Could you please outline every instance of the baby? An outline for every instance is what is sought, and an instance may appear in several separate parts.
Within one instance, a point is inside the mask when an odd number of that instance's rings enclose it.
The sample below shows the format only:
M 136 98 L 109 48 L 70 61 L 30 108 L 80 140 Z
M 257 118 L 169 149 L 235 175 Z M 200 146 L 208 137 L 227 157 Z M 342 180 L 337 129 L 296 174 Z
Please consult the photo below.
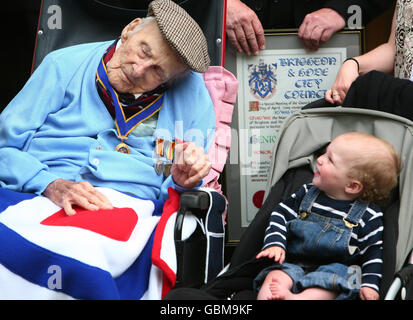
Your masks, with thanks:
M 355 132 L 339 135 L 328 146 L 325 153 L 317 159 L 316 170 L 311 184 L 306 184 L 295 193 L 275 207 L 266 230 L 263 249 L 256 258 L 269 257 L 277 263 L 261 271 L 254 281 L 254 285 L 258 293 L 257 299 L 356 299 L 359 295 L 360 299 L 378 299 L 382 265 L 382 235 L 383 231 L 382 212 L 372 203 L 381 203 L 386 200 L 395 186 L 400 172 L 400 160 L 393 147 L 387 142 L 374 136 Z M 361 281 L 350 281 L 355 269 L 352 265 L 361 265 Z

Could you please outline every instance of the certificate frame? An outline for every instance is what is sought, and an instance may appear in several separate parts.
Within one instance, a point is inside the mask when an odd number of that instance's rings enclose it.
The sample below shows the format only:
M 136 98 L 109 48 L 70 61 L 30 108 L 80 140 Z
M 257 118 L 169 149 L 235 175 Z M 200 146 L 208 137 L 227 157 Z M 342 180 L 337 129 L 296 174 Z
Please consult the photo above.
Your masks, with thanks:
M 240 123 L 240 119 L 245 119 L 247 111 L 255 108 L 255 104 L 247 103 L 241 99 L 240 90 L 245 90 L 239 78 L 244 73 L 241 69 L 246 63 L 247 58 L 242 54 L 236 53 L 231 44 L 227 43 L 225 53 L 225 68 L 234 74 L 240 82 L 237 100 L 235 104 L 234 112 L 231 126 L 232 130 L 232 135 L 230 153 L 225 170 L 225 189 L 228 200 L 227 237 L 227 244 L 231 246 L 239 242 L 243 232 L 247 228 L 254 213 L 244 212 L 250 210 L 245 208 L 245 204 L 246 198 L 251 197 L 245 187 L 245 175 L 240 173 L 245 171 L 241 157 L 246 153 L 245 149 L 246 139 L 250 141 L 254 135 L 245 136 L 245 132 L 247 128 L 240 128 L 244 122 Z M 339 48 L 341 52 L 345 52 L 338 64 L 340 65 L 347 58 L 360 55 L 365 51 L 364 34 L 364 28 L 362 29 L 345 29 L 337 33 L 326 43 L 320 46 L 320 51 L 336 50 L 333 48 Z M 301 52 L 303 49 L 302 43 L 298 36 L 298 29 L 276 29 L 272 30 L 265 30 L 266 48 L 260 55 L 266 51 L 270 51 L 288 53 Z M 257 196 L 259 202 L 264 193 L 257 193 L 253 195 Z M 243 108 L 238 107 L 241 100 L 243 104 Z M 260 178 L 264 177 L 261 173 Z M 260 153 L 264 151 L 259 150 Z

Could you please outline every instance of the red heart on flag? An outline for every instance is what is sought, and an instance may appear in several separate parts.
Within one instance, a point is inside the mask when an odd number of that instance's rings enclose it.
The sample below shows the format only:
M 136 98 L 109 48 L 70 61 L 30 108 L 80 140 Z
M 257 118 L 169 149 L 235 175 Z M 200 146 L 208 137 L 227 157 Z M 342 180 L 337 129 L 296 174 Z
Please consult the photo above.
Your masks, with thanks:
M 57 226 L 70 226 L 85 229 L 119 241 L 128 241 L 138 221 L 138 215 L 132 208 L 114 208 L 110 210 L 104 210 L 92 211 L 77 207 L 75 208 L 76 214 L 69 216 L 66 215 L 63 209 L 57 212 L 45 219 L 41 222 L 42 225 Z

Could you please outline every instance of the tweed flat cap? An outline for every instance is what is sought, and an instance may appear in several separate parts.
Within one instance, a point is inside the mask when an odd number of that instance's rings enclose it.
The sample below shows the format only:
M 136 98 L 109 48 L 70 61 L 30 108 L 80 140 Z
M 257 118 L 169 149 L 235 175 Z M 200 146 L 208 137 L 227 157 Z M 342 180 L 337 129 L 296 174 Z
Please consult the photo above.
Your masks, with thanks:
M 210 59 L 208 53 L 207 43 L 204 35 L 200 27 L 192 17 L 182 8 L 171 0 L 154 0 L 149 4 L 148 11 L 148 16 L 154 16 L 161 32 L 170 45 L 177 53 L 180 58 L 188 65 L 191 70 L 198 72 L 205 72 L 210 64 Z

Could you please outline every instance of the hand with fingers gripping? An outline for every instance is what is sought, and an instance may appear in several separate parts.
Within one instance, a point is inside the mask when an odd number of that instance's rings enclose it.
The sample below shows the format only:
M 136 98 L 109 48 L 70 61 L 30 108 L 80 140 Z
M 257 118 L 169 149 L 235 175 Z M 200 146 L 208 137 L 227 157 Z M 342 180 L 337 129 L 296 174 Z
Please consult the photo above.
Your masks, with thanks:
M 192 188 L 197 186 L 205 176 L 207 176 L 211 168 L 211 163 L 209 162 L 207 154 L 205 154 L 203 148 L 197 146 L 192 142 L 181 143 L 176 144 L 174 161 L 171 170 L 172 177 L 175 183 L 182 187 L 188 188 Z
M 359 75 L 357 64 L 355 61 L 347 60 L 340 68 L 335 81 L 331 89 L 327 90 L 325 94 L 325 100 L 333 104 L 341 105 L 344 101 L 348 91 L 351 85 Z

